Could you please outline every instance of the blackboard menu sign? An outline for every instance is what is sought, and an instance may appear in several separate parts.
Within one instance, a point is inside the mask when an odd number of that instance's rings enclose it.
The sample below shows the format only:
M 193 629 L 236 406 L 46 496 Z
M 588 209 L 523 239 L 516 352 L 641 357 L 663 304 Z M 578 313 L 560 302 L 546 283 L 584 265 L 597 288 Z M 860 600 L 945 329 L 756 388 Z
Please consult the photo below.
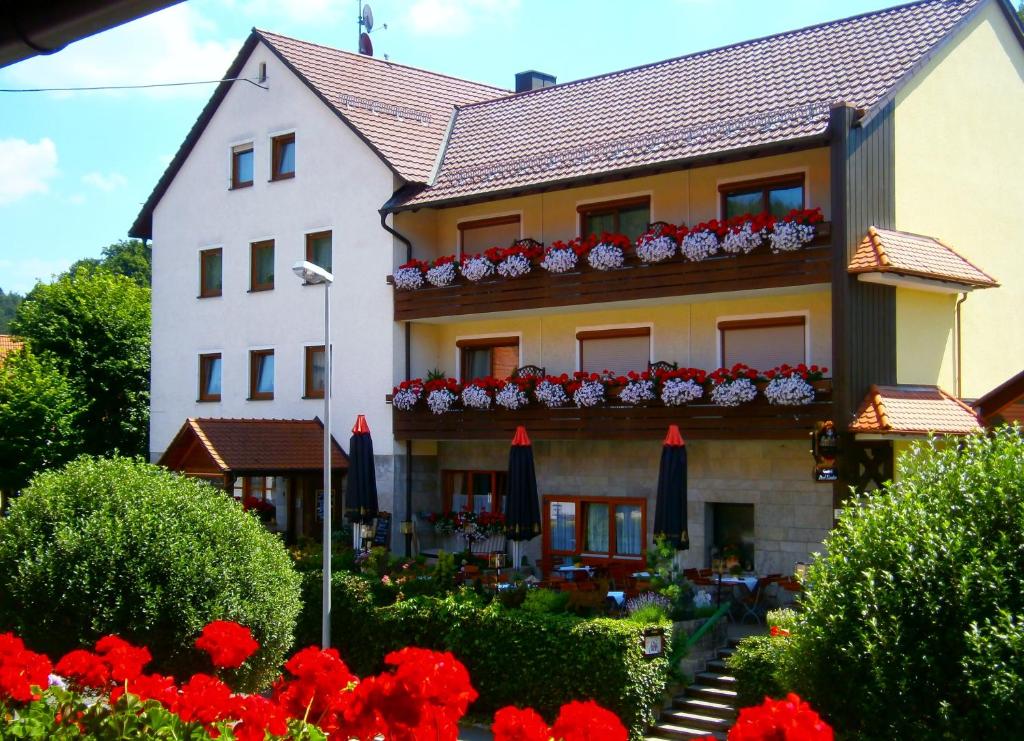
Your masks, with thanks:
M 380 511 L 377 515 L 375 532 L 373 538 L 373 546 L 389 548 L 390 544 L 391 514 L 387 512 Z

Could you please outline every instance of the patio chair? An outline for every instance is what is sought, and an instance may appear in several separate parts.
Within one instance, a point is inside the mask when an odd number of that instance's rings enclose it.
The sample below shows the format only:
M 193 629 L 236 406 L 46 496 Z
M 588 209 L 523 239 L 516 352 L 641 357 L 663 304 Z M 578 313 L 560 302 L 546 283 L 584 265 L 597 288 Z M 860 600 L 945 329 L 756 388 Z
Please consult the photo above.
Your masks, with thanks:
M 668 222 L 662 221 L 657 221 L 647 224 L 647 230 L 655 233 L 660 236 L 666 228 L 671 226 Z
M 514 370 L 512 374 L 512 378 L 522 379 L 525 378 L 544 378 L 546 374 L 546 368 L 535 365 L 524 365 Z
M 543 248 L 545 243 L 531 238 L 523 238 L 513 242 L 513 247 L 536 248 Z
M 744 584 L 737 585 L 740 591 L 740 595 L 736 602 L 743 612 L 738 623 L 743 624 L 748 617 L 752 617 L 756 624 L 762 624 L 764 617 L 765 609 L 763 601 L 766 580 L 760 577 L 752 590 Z
M 678 363 L 667 361 L 655 361 L 648 364 L 648 369 L 651 373 L 670 372 L 678 369 Z

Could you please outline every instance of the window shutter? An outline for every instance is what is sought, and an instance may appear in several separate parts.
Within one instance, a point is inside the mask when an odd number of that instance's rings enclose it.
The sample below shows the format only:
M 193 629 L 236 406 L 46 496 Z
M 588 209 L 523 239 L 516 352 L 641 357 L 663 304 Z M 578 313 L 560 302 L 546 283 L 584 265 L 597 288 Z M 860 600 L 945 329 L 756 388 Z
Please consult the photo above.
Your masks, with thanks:
M 481 253 L 492 247 L 509 247 L 520 238 L 520 221 L 516 216 L 514 220 L 504 219 L 498 219 L 503 223 L 493 223 L 483 222 L 478 225 L 468 224 L 460 225 L 462 253 L 471 255 Z
M 738 327 L 722 328 L 722 354 L 723 366 L 730 367 L 737 363 L 743 363 L 758 370 L 769 370 L 784 363 L 792 365 L 806 362 L 805 341 L 805 325 L 801 320 L 799 324 L 789 324 L 782 326 Z
M 609 370 L 617 374 L 625 374 L 631 371 L 643 371 L 647 369 L 650 358 L 650 337 L 648 332 L 631 336 L 589 337 L 580 337 L 580 370 L 590 373 L 599 373 L 605 370 Z

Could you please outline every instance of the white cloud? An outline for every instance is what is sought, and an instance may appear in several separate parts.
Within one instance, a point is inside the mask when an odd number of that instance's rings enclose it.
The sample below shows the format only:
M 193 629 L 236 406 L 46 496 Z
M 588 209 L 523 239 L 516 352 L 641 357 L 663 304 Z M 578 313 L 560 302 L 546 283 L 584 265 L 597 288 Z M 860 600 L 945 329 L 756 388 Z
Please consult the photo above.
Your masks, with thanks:
M 408 9 L 406 16 L 412 32 L 425 35 L 454 36 L 464 35 L 482 22 L 506 20 L 519 11 L 519 0 L 416 0 Z
M 53 141 L 48 138 L 42 138 L 35 144 L 23 139 L 0 139 L 0 206 L 12 203 L 31 194 L 48 192 L 48 181 L 57 175 L 57 150 Z
M 118 188 L 123 186 L 127 183 L 127 179 L 119 173 L 114 172 L 107 174 L 96 171 L 87 173 L 80 178 L 82 182 L 104 192 L 110 192 Z
M 202 40 L 200 36 L 214 30 L 216 26 L 189 5 L 180 4 L 83 40 L 52 56 L 39 56 L 12 66 L 2 72 L 8 85 L 31 87 L 69 87 L 149 84 L 220 79 L 241 45 L 241 40 Z M 164 97 L 188 95 L 204 97 L 210 94 L 210 86 L 197 86 L 145 89 L 144 94 Z
M 16 292 L 24 294 L 33 288 L 37 281 L 47 281 L 53 276 L 63 272 L 70 266 L 73 260 L 66 258 L 58 258 L 46 259 L 35 257 L 27 257 L 20 259 L 0 259 L 0 273 L 3 277 L 3 288 L 5 292 Z

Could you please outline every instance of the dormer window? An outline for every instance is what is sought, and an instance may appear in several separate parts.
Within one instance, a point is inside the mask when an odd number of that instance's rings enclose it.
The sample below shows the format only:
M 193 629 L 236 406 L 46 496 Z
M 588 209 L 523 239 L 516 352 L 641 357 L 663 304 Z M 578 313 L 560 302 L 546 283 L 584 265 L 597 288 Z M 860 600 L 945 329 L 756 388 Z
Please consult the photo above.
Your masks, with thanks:
M 272 180 L 281 180 L 295 177 L 295 133 L 272 137 Z
M 237 189 L 252 186 L 253 182 L 253 143 L 249 143 L 236 146 L 232 148 L 232 160 L 231 183 L 232 189 Z

